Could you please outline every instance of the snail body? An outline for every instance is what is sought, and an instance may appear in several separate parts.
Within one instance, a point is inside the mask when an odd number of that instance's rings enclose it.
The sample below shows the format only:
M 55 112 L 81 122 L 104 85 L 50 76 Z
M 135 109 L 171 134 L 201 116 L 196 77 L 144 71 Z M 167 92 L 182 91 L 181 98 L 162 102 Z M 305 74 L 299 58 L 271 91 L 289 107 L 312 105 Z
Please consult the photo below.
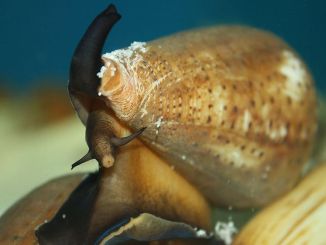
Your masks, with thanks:
M 99 172 L 87 175 L 83 174 L 66 175 L 44 184 L 27 195 L 7 211 L 0 219 L 0 244 L 61 244 L 65 245 L 94 244 L 116 244 L 116 240 L 125 240 L 152 241 L 164 239 L 169 241 L 161 244 L 191 244 L 186 241 L 182 243 L 172 243 L 172 239 L 183 238 L 194 239 L 203 238 L 207 239 L 212 237 L 201 234 L 204 230 L 208 233 L 211 229 L 211 215 L 209 206 L 204 197 L 189 183 L 140 141 L 136 140 L 120 151 L 116 158 L 116 166 L 112 168 L 102 168 Z M 196 244 L 207 244 L 207 242 L 200 240 Z M 136 244 L 132 241 L 126 244 Z M 158 244 L 149 242 L 143 244 Z
M 92 79 L 87 80 L 87 86 L 81 86 L 72 72 L 69 88 L 71 97 L 80 117 L 85 124 L 95 105 L 100 103 L 105 112 L 115 116 L 133 132 L 139 132 L 140 128 L 147 127 L 140 137 L 147 145 L 155 150 L 193 184 L 214 204 L 231 205 L 237 207 L 262 206 L 293 187 L 300 175 L 303 165 L 308 159 L 316 127 L 315 93 L 311 76 L 302 60 L 287 44 L 271 33 L 244 26 L 222 26 L 194 30 L 177 34 L 146 43 L 135 42 L 128 48 L 114 51 L 102 56 L 104 66 L 100 69 L 98 62 L 100 55 L 97 49 L 96 65 L 92 71 Z M 91 64 L 90 59 L 95 55 L 90 55 L 86 63 Z M 101 35 L 100 39 L 104 44 L 105 35 Z M 82 42 L 87 43 L 87 39 L 83 37 Z M 107 133 L 115 131 L 109 128 Z

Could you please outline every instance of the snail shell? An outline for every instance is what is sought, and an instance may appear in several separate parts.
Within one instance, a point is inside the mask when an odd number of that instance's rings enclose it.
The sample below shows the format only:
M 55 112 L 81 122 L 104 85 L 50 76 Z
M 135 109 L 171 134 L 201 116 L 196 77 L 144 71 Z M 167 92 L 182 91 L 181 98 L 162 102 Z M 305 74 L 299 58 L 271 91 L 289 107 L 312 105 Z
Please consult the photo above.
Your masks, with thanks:
M 213 204 L 231 205 L 237 207 L 262 206 L 292 188 L 299 178 L 303 165 L 309 156 L 316 128 L 316 101 L 313 80 L 303 61 L 283 40 L 268 32 L 244 26 L 216 26 L 179 33 L 147 43 L 133 43 L 130 47 L 102 55 L 104 65 L 98 75 L 101 81 L 96 78 L 94 68 L 98 67 L 99 53 L 97 48 L 96 55 L 84 56 L 85 61 L 77 59 L 82 65 L 80 71 L 87 70 L 92 62 L 98 64 L 90 70 L 92 77 L 82 84 L 75 76 L 76 72 L 71 72 L 70 94 L 81 119 L 86 125 L 93 111 L 101 105 L 102 111 L 112 110 L 116 117 L 136 133 L 140 128 L 147 127 L 140 138 L 171 164 L 175 165 L 176 169 L 202 192 Z M 96 157 L 103 166 L 111 166 L 113 161 L 102 161 L 104 158 L 102 153 Z M 101 135 L 109 134 L 114 128 L 110 127 L 102 131 Z M 83 38 L 83 47 L 89 47 L 87 38 Z M 91 151 L 96 143 L 89 143 Z M 111 16 L 116 16 L 117 12 L 111 11 Z M 107 155 L 113 152 L 110 148 Z
M 39 187 L 28 194 L 20 200 L 8 210 L 0 217 L 0 244 L 38 244 L 37 240 L 34 233 L 36 228 L 41 224 L 50 220 L 64 202 L 69 196 L 71 192 L 80 182 L 84 176 L 81 174 L 73 175 L 57 178 Z
M 276 244 L 326 244 L 326 237 L 324 233 L 326 226 L 326 194 L 325 189 L 326 181 L 325 177 L 326 171 L 326 167 L 325 163 L 314 169 L 312 173 L 308 174 L 299 185 L 289 193 L 263 210 L 255 217 L 243 228 L 234 241 L 234 245 Z

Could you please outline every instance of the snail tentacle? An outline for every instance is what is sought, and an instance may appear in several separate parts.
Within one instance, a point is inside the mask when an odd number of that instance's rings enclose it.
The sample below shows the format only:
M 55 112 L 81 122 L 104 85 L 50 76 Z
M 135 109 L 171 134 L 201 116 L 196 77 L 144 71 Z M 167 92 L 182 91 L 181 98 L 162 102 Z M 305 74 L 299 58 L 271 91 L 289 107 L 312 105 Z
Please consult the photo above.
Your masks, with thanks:
M 91 153 L 91 151 L 88 151 L 83 157 L 71 165 L 71 170 L 75 168 L 77 166 L 88 161 L 93 159 L 93 157 Z
M 128 136 L 120 138 L 114 137 L 112 137 L 111 142 L 113 145 L 117 147 L 122 146 L 128 143 L 139 136 L 146 128 L 147 127 L 144 127 L 142 128 Z

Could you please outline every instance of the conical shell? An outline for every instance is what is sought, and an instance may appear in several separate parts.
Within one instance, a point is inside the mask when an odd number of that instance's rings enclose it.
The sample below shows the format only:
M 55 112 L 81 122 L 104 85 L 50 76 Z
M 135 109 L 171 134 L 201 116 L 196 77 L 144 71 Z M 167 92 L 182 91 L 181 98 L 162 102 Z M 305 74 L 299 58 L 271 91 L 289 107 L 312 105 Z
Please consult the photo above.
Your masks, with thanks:
M 264 205 L 292 188 L 298 180 L 303 166 L 309 155 L 316 128 L 316 100 L 312 78 L 303 61 L 286 43 L 271 33 L 244 26 L 219 26 L 189 31 L 180 33 L 146 43 L 135 42 L 128 48 L 114 51 L 103 56 L 104 67 L 99 75 L 103 79 L 98 92 L 119 118 L 134 130 L 147 126 L 142 138 L 153 148 L 176 165 L 176 169 L 201 190 L 204 195 L 215 204 L 231 205 L 237 207 L 250 207 Z

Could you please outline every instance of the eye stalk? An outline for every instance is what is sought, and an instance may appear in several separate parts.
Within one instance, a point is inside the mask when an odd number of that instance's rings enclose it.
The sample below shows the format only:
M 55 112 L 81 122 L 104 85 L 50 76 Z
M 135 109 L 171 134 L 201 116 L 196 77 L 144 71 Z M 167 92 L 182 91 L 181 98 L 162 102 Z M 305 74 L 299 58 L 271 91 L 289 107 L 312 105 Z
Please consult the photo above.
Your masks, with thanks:
M 120 138 L 116 137 L 113 132 L 115 127 L 112 117 L 105 111 L 101 110 L 97 110 L 91 112 L 88 119 L 86 129 L 86 140 L 89 147 L 88 153 L 79 160 L 72 165 L 72 169 L 79 165 L 92 159 L 96 159 L 102 167 L 108 168 L 112 166 L 114 162 L 115 157 L 115 153 L 118 147 L 122 146 L 128 143 L 140 135 L 146 128 L 142 128 L 133 133 L 128 136 Z

